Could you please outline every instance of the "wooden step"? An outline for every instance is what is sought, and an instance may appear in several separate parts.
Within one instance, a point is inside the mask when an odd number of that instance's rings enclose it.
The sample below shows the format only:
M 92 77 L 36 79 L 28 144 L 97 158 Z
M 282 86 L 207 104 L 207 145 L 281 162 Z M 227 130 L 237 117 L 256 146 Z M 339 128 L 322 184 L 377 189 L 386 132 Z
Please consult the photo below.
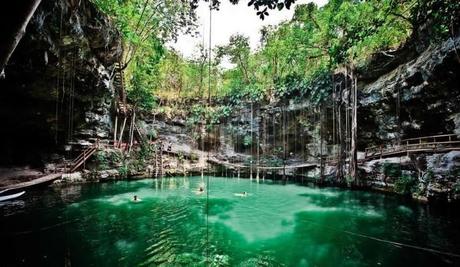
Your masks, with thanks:
M 73 172 L 76 170 L 93 155 L 98 149 L 98 148 L 97 144 L 96 144 L 84 150 L 72 163 L 72 167 L 70 171 Z

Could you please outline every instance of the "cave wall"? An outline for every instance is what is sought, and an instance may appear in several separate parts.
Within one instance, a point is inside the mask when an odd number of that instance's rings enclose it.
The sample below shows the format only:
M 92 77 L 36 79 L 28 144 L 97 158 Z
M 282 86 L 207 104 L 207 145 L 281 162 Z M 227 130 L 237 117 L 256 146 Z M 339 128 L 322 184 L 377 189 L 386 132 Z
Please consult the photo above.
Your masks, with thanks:
M 107 138 L 111 128 L 111 119 L 110 115 L 114 91 L 111 81 L 115 62 L 119 61 L 122 53 L 121 39 L 111 20 L 103 14 L 89 1 L 43 0 L 34 15 L 23 38 L 16 49 L 5 71 L 7 77 L 0 81 L 0 152 L 0 165 L 24 164 L 41 165 L 50 158 L 51 153 L 62 152 L 63 146 L 69 142 L 84 143 L 96 138 Z
M 376 61 L 358 74 L 358 151 L 363 151 L 366 147 L 397 142 L 398 138 L 408 138 L 438 134 L 460 133 L 460 63 L 455 47 L 460 47 L 460 36 L 437 45 L 431 45 L 421 52 L 395 53 L 398 58 L 389 60 L 399 64 L 383 64 L 383 61 Z M 212 133 L 205 136 L 205 151 L 214 152 L 219 159 L 248 164 L 251 155 L 256 161 L 257 153 L 257 146 L 259 146 L 261 164 L 280 165 L 284 157 L 289 165 L 305 161 L 317 161 L 321 153 L 320 138 L 322 130 L 323 142 L 322 153 L 326 155 L 336 155 L 338 149 L 332 145 L 337 142 L 334 137 L 333 119 L 332 101 L 328 101 L 322 108 L 305 100 L 292 98 L 287 100 L 279 100 L 268 103 L 252 103 L 253 115 L 250 102 L 233 107 L 232 115 L 213 129 L 207 129 Z M 159 115 L 156 122 L 148 127 L 158 130 L 159 137 L 197 149 L 201 149 L 200 129 L 186 127 L 187 115 L 182 115 L 168 119 Z M 343 90 L 342 94 L 335 100 L 341 102 L 342 116 L 342 133 L 345 129 L 345 109 L 349 92 Z M 383 176 L 371 174 L 381 167 L 377 167 L 367 173 L 368 177 L 372 179 Z M 334 168 L 326 168 L 326 173 L 334 174 Z M 188 103 L 183 109 L 188 110 L 193 103 Z M 415 176 L 416 172 L 411 166 L 410 172 Z M 286 142 L 286 154 L 282 149 Z M 336 76 L 335 80 L 340 81 L 341 77 Z M 375 64 L 385 65 L 377 68 Z
M 455 38 L 451 38 L 438 45 L 433 45 L 429 47 L 417 57 L 396 67 L 373 81 L 360 83 L 359 88 L 361 92 L 358 114 L 359 132 L 359 143 L 361 148 L 368 146 L 383 144 L 399 138 L 403 139 L 415 137 L 452 133 L 460 134 L 460 58 L 457 50 L 460 45 L 460 35 Z

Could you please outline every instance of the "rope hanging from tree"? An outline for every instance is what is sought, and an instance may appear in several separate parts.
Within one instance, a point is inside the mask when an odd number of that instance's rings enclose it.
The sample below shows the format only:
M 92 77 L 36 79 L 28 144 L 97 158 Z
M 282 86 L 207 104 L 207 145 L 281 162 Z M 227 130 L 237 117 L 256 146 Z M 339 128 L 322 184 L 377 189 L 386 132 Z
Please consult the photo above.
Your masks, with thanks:
M 62 64 L 61 53 L 61 46 L 59 43 L 57 54 L 58 60 L 57 77 L 56 81 L 55 98 L 55 143 L 56 146 L 58 143 L 58 139 L 59 119 L 59 89 L 60 85 L 61 69 L 60 69 L 63 63 Z M 59 39 L 62 40 L 62 34 L 63 16 L 63 12 L 61 8 L 60 20 L 59 29 Z
M 209 8 L 209 47 L 208 70 L 209 68 L 208 75 L 208 105 L 210 105 L 210 100 L 211 80 L 211 59 L 212 53 L 211 49 L 212 47 L 212 5 L 210 1 Z M 207 175 L 206 194 L 206 238 L 207 242 L 206 249 L 206 257 L 208 263 L 209 261 L 209 244 L 210 246 L 209 239 L 209 192 L 210 182 L 209 175 Z M 209 159 L 209 149 L 207 155 L 208 161 Z

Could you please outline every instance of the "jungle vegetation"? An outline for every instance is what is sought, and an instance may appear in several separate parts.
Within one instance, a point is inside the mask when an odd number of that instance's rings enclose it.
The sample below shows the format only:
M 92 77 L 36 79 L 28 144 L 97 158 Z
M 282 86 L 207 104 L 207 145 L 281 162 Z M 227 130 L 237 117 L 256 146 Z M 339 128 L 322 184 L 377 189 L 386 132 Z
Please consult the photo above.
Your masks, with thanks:
M 224 102 L 231 105 L 246 101 L 266 101 L 288 97 L 306 98 L 315 103 L 330 93 L 329 79 L 331 72 L 340 66 L 347 65 L 362 69 L 377 55 L 389 56 L 408 42 L 437 42 L 448 37 L 459 24 L 458 19 L 460 3 L 456 1 L 412 0 L 331 0 L 321 8 L 313 3 L 296 5 L 294 15 L 291 19 L 273 27 L 266 27 L 261 30 L 259 49 L 252 51 L 247 37 L 238 33 L 232 36 L 227 45 L 213 48 L 211 61 L 208 50 L 202 46 L 196 48 L 196 54 L 191 58 L 185 58 L 177 51 L 166 47 L 166 42 L 176 38 L 180 32 L 198 36 L 195 9 L 200 0 L 177 1 L 173 0 L 93 0 L 102 10 L 114 19 L 122 34 L 124 42 L 124 66 L 129 100 L 140 108 L 151 112 L 162 100 L 169 103 L 196 100 Z M 256 14 L 262 19 L 275 9 L 290 8 L 294 0 L 249 0 L 248 5 L 256 9 Z M 232 63 L 233 68 L 223 68 L 221 63 L 225 58 Z M 218 9 L 219 1 L 211 0 L 213 8 Z M 233 4 L 239 1 L 230 0 Z

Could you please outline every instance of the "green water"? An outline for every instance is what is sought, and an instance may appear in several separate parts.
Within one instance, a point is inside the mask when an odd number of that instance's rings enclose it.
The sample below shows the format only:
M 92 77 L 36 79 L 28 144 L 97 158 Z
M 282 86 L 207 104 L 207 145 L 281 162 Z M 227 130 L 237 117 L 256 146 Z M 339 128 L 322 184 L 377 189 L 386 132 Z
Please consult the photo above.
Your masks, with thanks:
M 448 212 L 433 213 L 436 209 L 403 200 L 394 196 L 339 189 L 321 189 L 291 184 L 283 185 L 270 182 L 258 183 L 246 179 L 210 178 L 208 203 L 206 193 L 197 195 L 196 190 L 202 182 L 200 177 L 156 180 L 126 181 L 70 187 L 29 192 L 22 200 L 2 204 L 0 208 L 2 215 L 0 223 L 2 246 L 1 266 L 205 266 L 455 266 L 459 266 L 460 259 L 456 257 L 394 244 L 382 240 L 388 240 L 456 254 L 460 254 L 460 219 Z M 135 194 L 143 200 L 137 204 L 130 200 Z M 234 196 L 234 192 L 249 192 L 247 197 Z

